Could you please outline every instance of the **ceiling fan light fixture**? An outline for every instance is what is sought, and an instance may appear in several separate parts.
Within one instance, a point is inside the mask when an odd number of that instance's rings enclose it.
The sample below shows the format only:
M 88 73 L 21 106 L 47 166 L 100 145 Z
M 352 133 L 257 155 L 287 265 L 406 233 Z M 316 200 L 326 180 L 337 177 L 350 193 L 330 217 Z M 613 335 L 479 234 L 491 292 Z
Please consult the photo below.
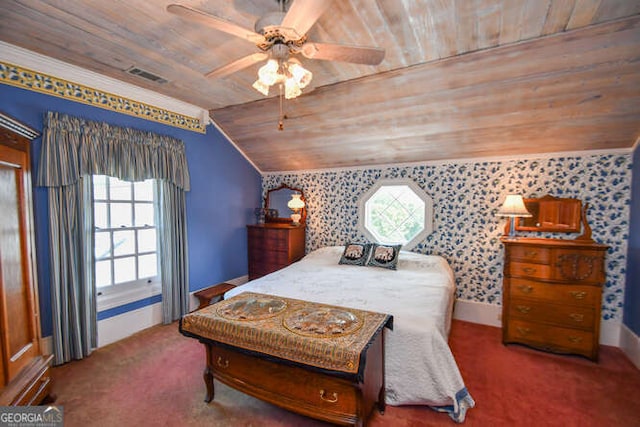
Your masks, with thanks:
M 296 82 L 294 78 L 287 78 L 284 83 L 285 87 L 285 98 L 287 99 L 291 99 L 295 98 L 300 95 L 302 94 L 301 89 L 297 82 Z
M 299 61 L 295 59 L 291 59 L 289 62 L 288 69 L 292 76 L 295 80 L 300 88 L 301 89 L 305 88 L 311 81 L 313 76 L 311 72 L 303 67 L 302 66 Z
M 278 61 L 273 59 L 269 59 L 266 64 L 261 67 L 258 72 L 258 80 L 263 84 L 267 86 L 271 86 L 277 82 L 279 78 L 279 71 L 280 67 Z
M 269 85 L 265 85 L 263 82 L 258 79 L 253 83 L 252 87 L 258 91 L 259 92 L 266 96 L 268 96 L 269 92 Z
M 258 71 L 258 78 L 252 86 L 258 91 L 268 97 L 269 89 L 272 85 L 284 83 L 285 99 L 291 99 L 295 98 L 301 94 L 303 89 L 311 82 L 313 76 L 311 72 L 305 69 L 297 59 L 293 58 L 286 60 L 278 60 L 271 58 Z

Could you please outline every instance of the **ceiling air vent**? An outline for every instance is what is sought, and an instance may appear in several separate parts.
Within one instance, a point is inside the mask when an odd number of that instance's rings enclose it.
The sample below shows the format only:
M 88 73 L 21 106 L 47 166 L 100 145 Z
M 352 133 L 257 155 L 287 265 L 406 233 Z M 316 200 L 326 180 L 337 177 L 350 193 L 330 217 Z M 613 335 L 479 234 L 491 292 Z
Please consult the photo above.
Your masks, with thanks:
M 161 77 L 156 75 L 137 67 L 134 66 L 125 71 L 128 73 L 157 83 L 163 84 L 167 82 L 167 80 Z

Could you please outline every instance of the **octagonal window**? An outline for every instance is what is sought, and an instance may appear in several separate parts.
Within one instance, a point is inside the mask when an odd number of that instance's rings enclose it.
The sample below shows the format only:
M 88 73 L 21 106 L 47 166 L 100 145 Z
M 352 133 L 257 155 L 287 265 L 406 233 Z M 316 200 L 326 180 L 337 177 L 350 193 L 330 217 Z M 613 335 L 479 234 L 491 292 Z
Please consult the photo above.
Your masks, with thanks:
M 402 244 L 405 249 L 410 249 L 432 232 L 432 199 L 412 181 L 396 181 L 394 182 L 380 182 L 362 196 L 360 206 L 360 224 L 361 230 L 369 239 L 379 243 L 394 244 Z

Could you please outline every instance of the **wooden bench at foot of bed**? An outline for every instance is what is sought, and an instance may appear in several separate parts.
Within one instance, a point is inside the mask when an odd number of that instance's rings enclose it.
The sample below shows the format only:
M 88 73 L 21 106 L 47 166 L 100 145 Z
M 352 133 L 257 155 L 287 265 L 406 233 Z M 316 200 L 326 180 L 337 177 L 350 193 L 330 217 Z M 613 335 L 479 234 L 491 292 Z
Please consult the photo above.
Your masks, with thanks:
M 183 317 L 180 327 L 182 333 L 200 340 L 206 346 L 206 365 L 204 376 L 207 392 L 205 401 L 210 402 L 215 397 L 214 378 L 240 391 L 297 413 L 337 424 L 363 426 L 375 407 L 384 413 L 384 326 L 391 327 L 392 317 L 382 314 L 342 308 L 259 294 L 244 293 Z M 254 320 L 241 316 L 237 320 L 223 317 L 238 314 L 232 310 L 249 301 L 261 301 L 264 307 L 271 298 L 285 303 L 279 308 L 270 307 L 269 317 Z M 342 333 L 335 330 L 319 330 L 307 320 L 312 317 L 317 321 L 319 312 L 342 315 L 343 311 L 353 316 L 354 322 Z M 345 325 L 344 319 L 338 319 L 341 325 Z

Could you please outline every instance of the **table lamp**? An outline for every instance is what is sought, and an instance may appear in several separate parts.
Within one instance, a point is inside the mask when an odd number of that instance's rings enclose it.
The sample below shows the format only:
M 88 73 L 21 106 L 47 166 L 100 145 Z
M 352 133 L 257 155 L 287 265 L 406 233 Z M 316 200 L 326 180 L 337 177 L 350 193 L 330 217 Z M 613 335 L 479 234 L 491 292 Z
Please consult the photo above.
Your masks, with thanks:
M 509 218 L 510 224 L 508 239 L 513 240 L 515 239 L 515 217 L 529 217 L 533 216 L 527 210 L 522 196 L 520 195 L 511 194 L 506 196 L 505 201 L 498 211 L 496 215 Z
M 300 211 L 305 205 L 304 201 L 301 198 L 301 194 L 292 194 L 292 199 L 286 204 L 294 213 L 291 215 L 292 225 L 296 226 L 300 224 L 301 215 Z

